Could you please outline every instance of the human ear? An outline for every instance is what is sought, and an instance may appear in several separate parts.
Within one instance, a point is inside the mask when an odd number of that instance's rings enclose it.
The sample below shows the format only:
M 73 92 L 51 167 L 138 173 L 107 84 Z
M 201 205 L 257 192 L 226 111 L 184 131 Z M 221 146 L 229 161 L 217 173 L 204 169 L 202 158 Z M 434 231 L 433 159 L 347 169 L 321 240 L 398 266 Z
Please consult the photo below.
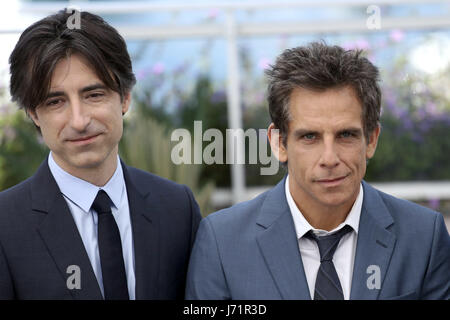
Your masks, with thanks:
M 366 159 L 371 159 L 374 155 L 376 149 L 379 136 L 381 129 L 379 125 L 372 131 L 373 132 L 369 135 L 369 139 L 366 150 Z
M 268 128 L 268 137 L 270 144 L 272 152 L 279 161 L 283 163 L 287 161 L 287 150 L 283 143 L 282 138 L 282 136 L 279 129 L 276 128 L 274 123 L 271 123 Z

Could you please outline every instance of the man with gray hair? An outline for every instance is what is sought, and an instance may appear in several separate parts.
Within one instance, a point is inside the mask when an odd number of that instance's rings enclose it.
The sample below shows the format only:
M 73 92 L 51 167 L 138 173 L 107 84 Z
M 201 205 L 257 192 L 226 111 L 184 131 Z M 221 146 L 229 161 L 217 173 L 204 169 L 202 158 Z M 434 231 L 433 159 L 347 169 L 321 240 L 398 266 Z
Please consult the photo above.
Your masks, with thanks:
M 368 299 L 450 299 L 450 239 L 441 214 L 412 203 L 392 197 L 375 189 L 363 180 L 368 160 L 374 156 L 380 132 L 380 109 L 381 93 L 378 84 L 379 70 L 357 50 L 347 50 L 322 43 L 313 43 L 307 46 L 290 49 L 283 52 L 267 72 L 269 77 L 268 98 L 271 119 L 268 134 L 272 150 L 280 161 L 286 165 L 288 174 L 278 185 L 254 199 L 210 215 L 201 222 L 190 261 L 186 292 L 187 299 L 313 299 L 317 300 Z

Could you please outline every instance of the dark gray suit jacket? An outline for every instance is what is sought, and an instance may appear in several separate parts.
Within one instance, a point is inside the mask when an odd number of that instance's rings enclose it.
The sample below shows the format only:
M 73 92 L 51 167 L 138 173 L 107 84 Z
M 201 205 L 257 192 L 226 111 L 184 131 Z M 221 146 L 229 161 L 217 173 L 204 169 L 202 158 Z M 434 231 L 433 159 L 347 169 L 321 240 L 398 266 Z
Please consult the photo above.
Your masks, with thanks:
M 300 254 L 293 221 L 286 199 L 284 178 L 276 187 L 254 199 L 210 215 L 201 222 L 192 253 L 189 267 L 186 294 L 186 299 L 311 299 Z M 377 190 L 363 181 L 364 195 L 359 227 L 350 298 L 355 299 L 450 299 L 450 239 L 441 214 L 404 200 L 398 199 Z
M 0 299 L 102 299 L 101 292 L 78 230 L 67 205 L 53 177 L 45 160 L 34 175 L 20 184 L 0 193 Z M 122 164 L 128 196 L 134 247 L 136 286 L 136 299 L 183 299 L 187 267 L 191 248 L 200 219 L 199 209 L 190 190 L 186 187 L 137 169 Z M 68 273 L 67 268 L 72 264 L 80 267 L 81 289 L 68 289 L 67 280 L 72 273 Z

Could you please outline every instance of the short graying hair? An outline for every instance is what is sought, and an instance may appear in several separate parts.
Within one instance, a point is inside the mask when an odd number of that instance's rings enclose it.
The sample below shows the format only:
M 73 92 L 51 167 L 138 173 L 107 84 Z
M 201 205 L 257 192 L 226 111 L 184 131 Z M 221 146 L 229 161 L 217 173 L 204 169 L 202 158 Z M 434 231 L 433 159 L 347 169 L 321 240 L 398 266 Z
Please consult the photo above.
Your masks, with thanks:
M 338 46 L 329 46 L 322 42 L 313 42 L 308 45 L 285 50 L 277 59 L 274 65 L 265 71 L 269 78 L 268 95 L 269 112 L 275 127 L 280 130 L 283 144 L 287 146 L 288 125 L 290 120 L 289 105 L 292 90 L 296 88 L 302 88 L 314 90 L 325 90 L 338 87 L 351 86 L 355 91 L 362 105 L 362 119 L 365 138 L 368 144 L 370 135 L 379 124 L 381 104 L 381 91 L 378 84 L 379 78 L 378 68 L 362 55 L 362 50 L 345 50 Z

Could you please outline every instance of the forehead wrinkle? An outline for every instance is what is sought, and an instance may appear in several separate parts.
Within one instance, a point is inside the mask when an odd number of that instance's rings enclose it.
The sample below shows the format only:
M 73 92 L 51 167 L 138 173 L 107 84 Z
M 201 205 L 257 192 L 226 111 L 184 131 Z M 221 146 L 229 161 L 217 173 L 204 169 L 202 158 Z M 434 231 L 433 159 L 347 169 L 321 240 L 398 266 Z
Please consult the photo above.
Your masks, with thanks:
M 363 131 L 363 125 L 360 117 L 353 119 L 353 117 L 346 117 L 338 119 L 334 119 L 327 117 L 299 117 L 297 118 L 293 116 L 291 123 L 290 121 L 292 131 L 302 130 L 303 131 L 312 131 L 321 133 L 324 132 L 337 132 L 348 129 L 357 129 Z
M 344 87 L 342 88 L 334 88 L 321 91 L 316 91 L 300 88 L 294 89 L 290 98 L 290 118 L 288 131 L 294 132 L 298 129 L 313 131 L 319 133 L 330 132 L 335 134 L 346 129 L 354 128 L 363 131 L 363 119 L 362 108 L 351 87 Z

